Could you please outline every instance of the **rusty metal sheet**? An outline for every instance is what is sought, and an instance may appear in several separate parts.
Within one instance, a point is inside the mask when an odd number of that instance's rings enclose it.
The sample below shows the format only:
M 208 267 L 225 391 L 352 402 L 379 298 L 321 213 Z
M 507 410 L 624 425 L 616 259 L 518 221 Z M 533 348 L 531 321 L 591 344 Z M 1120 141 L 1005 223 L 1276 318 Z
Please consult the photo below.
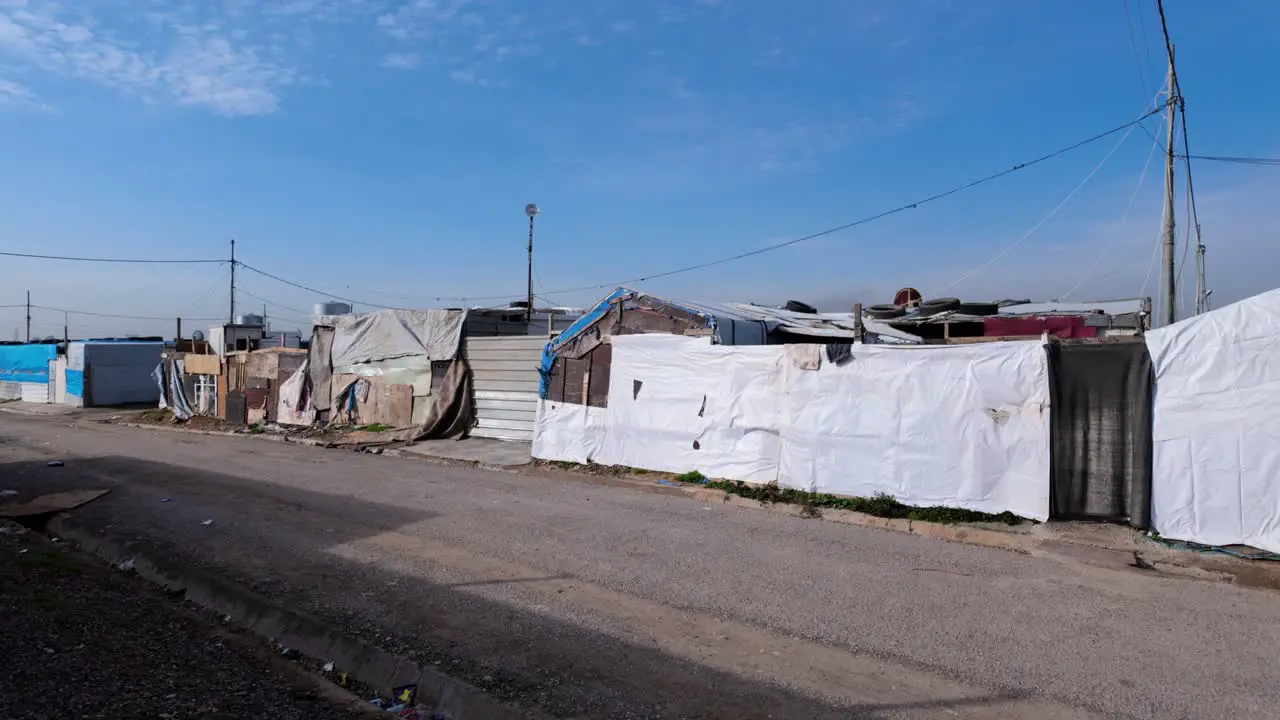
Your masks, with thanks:
M 94 490 L 78 490 L 54 493 L 38 496 L 27 501 L 13 504 L 0 505 L 0 517 L 7 518 L 28 517 L 70 510 L 83 505 L 108 493 L 110 489 L 98 489 Z

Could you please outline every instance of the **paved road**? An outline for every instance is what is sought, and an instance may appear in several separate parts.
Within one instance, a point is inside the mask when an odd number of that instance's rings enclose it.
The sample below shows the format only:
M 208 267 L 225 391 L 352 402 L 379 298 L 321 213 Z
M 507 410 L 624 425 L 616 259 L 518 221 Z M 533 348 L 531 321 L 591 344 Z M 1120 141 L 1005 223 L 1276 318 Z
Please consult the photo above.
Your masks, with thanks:
M 78 511 L 78 518 L 122 539 L 137 539 L 327 619 L 397 652 L 412 654 L 504 698 L 560 717 L 847 718 L 981 718 L 1012 717 L 1271 718 L 1280 702 L 1280 595 L 1199 581 L 1163 578 L 1124 568 L 1105 569 L 892 533 L 536 475 L 515 475 L 237 438 L 199 436 L 0 414 L 0 484 L 22 490 L 110 485 L 115 491 Z M 64 469 L 44 467 L 51 458 L 66 459 Z

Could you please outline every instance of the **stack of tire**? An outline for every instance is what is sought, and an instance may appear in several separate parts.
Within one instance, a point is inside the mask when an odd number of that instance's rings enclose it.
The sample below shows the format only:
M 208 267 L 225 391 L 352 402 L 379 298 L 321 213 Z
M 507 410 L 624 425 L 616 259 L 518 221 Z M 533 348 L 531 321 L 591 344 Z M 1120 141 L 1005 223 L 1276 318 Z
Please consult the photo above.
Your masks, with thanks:
M 957 298 L 936 298 L 921 302 L 912 314 L 913 318 L 929 317 L 946 312 L 953 312 L 958 315 L 979 316 L 990 316 L 998 313 L 998 305 L 994 303 L 970 302 L 964 302 Z M 866 314 L 874 319 L 887 320 L 902 317 L 908 314 L 908 308 L 902 306 L 889 304 L 870 305 L 866 310 Z

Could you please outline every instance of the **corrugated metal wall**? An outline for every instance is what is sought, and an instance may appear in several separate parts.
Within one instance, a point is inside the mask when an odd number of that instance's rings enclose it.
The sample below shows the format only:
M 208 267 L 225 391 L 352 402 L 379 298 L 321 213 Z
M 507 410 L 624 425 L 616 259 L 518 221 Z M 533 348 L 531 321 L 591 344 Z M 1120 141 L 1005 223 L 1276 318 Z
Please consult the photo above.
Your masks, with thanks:
M 49 386 L 45 383 L 21 383 L 21 399 L 23 402 L 38 403 L 49 403 Z
M 477 424 L 470 434 L 476 437 L 531 441 L 536 414 L 540 376 L 539 371 L 542 350 L 548 338 L 537 336 L 502 336 L 498 337 L 466 337 L 465 352 L 473 377 Z

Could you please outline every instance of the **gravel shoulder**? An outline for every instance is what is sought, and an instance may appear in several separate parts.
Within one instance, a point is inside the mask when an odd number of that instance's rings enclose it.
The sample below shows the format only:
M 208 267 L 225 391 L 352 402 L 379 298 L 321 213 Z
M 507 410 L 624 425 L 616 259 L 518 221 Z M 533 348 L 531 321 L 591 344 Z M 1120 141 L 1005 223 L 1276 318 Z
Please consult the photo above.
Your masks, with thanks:
M 65 545 L 55 544 L 36 532 L 17 532 L 16 526 L 0 520 L 0 658 L 4 658 L 4 672 L 0 674 L 0 717 L 12 720 L 55 718 L 198 718 L 202 720 L 269 718 L 308 720 L 345 720 L 369 716 L 356 708 L 335 705 L 300 673 L 290 671 L 261 648 L 160 592 L 138 577 L 113 569 Z

